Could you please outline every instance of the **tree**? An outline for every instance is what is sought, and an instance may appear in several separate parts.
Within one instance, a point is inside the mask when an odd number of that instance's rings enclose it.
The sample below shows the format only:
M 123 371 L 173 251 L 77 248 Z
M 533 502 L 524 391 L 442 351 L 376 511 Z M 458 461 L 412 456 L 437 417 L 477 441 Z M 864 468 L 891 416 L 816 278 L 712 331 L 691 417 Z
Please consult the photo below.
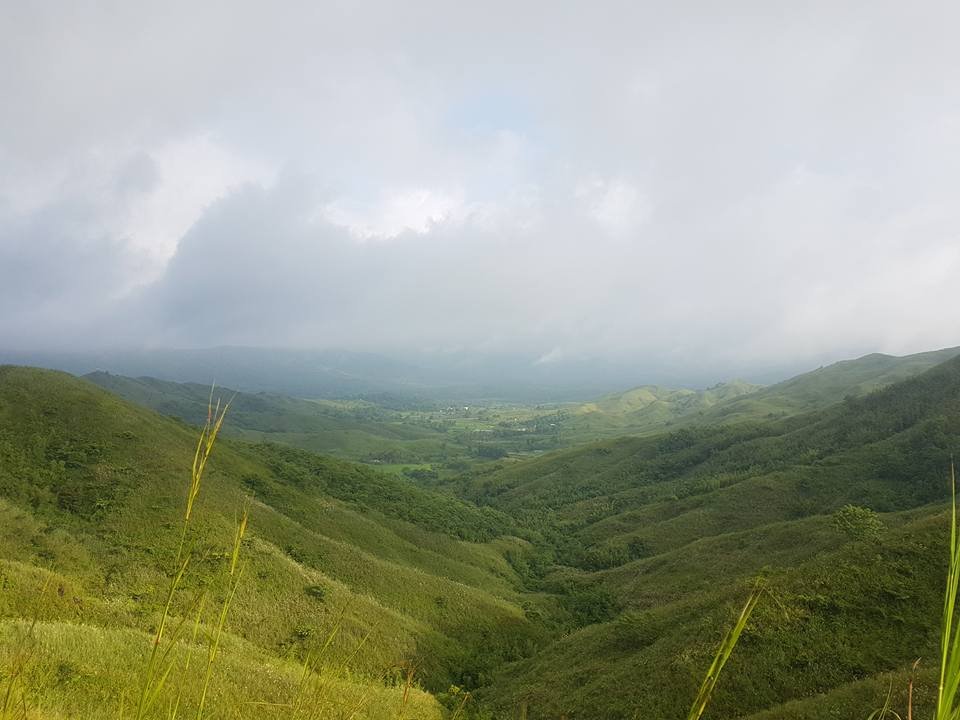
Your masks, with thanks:
M 833 524 L 838 530 L 854 540 L 867 541 L 878 541 L 885 528 L 884 524 L 878 513 L 871 509 L 853 505 L 846 505 L 833 514 Z

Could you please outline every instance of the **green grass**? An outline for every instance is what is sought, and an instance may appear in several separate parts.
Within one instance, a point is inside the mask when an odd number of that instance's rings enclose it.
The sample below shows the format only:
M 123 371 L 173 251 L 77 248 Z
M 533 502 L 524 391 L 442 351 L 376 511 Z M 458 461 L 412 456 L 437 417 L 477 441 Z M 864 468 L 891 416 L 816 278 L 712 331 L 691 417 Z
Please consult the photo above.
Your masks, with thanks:
M 207 597 L 200 636 L 222 637 L 225 659 L 238 644 L 297 670 L 346 607 L 341 629 L 325 661 L 336 668 L 347 657 L 356 685 L 377 689 L 397 668 L 413 661 L 418 666 L 417 683 L 437 690 L 475 678 L 506 659 L 531 651 L 545 634 L 527 619 L 519 603 L 519 581 L 497 545 L 459 539 L 468 532 L 483 536 L 495 515 L 449 497 L 436 496 L 382 473 L 284 448 L 245 445 L 222 439 L 205 470 L 191 519 L 191 561 L 167 609 L 170 627 L 192 617 L 193 598 L 202 591 Z M 138 637 L 156 636 L 169 592 L 169 569 L 177 565 L 184 490 L 195 448 L 194 429 L 135 407 L 66 374 L 3 367 L 0 373 L 0 514 L 10 522 L 0 525 L 1 619 L 14 625 L 36 608 L 37 574 L 52 573 L 64 599 L 44 606 L 42 621 L 128 631 Z M 229 623 L 220 628 L 219 611 L 235 589 L 230 577 L 216 569 L 231 563 L 238 508 L 251 490 L 256 494 L 242 551 L 243 578 L 230 605 Z M 194 661 L 193 668 L 203 676 L 206 659 Z M 211 693 L 219 681 L 213 672 Z M 163 692 L 152 709 L 163 705 Z
M 938 686 L 935 720 L 956 720 L 960 715 L 960 704 L 957 699 L 960 692 L 960 628 L 955 617 L 958 592 L 960 588 L 960 538 L 958 534 L 956 495 L 956 481 L 954 469 L 951 465 L 951 504 L 949 562 L 946 582 L 941 625 L 940 652 L 940 670 Z
M 51 718 L 88 718 L 92 720 L 116 720 L 121 697 L 125 698 L 126 718 L 132 713 L 129 688 L 137 686 L 140 669 L 147 660 L 149 636 L 130 629 L 101 627 L 65 621 L 39 622 L 32 632 L 34 650 L 26 679 L 30 717 Z M 301 672 L 300 665 L 273 656 L 228 635 L 210 685 L 208 704 L 220 718 L 274 719 L 286 716 L 283 708 L 295 699 Z M 329 678 L 330 687 L 319 709 L 334 717 L 365 700 L 357 717 L 381 720 L 396 720 L 402 701 L 402 688 L 344 674 Z M 410 692 L 408 717 L 440 720 L 443 711 L 432 697 L 416 688 Z M 9 667 L 9 649 L 28 628 L 26 623 L 3 620 L 0 624 L 0 666 Z M 198 673 L 178 680 L 187 698 L 196 697 L 201 691 L 203 678 Z M 202 667 L 208 650 L 202 645 L 186 643 L 180 650 L 193 656 L 193 667 Z M 168 692 L 160 702 L 165 711 L 176 693 Z M 197 709 L 193 704 L 185 704 L 180 715 L 193 715 Z
M 890 695 L 890 707 L 900 712 L 914 659 L 937 657 L 949 515 L 943 471 L 960 430 L 960 361 L 955 360 L 880 391 L 784 419 L 677 428 L 665 434 L 611 440 L 537 457 L 483 464 L 456 478 L 438 477 L 430 490 L 407 478 L 280 444 L 220 439 L 197 497 L 191 563 L 169 608 L 170 621 L 191 628 L 197 594 L 207 594 L 197 641 L 185 630 L 177 640 L 178 657 L 193 657 L 183 713 L 194 714 L 222 607 L 232 596 L 206 701 L 227 717 L 279 717 L 304 693 L 304 662 L 344 691 L 322 691 L 334 717 L 396 717 L 408 696 L 403 717 L 469 716 L 503 718 L 677 718 L 698 698 L 710 698 L 702 718 L 866 717 Z M 2 667 L 26 667 L 17 648 L 31 648 L 27 687 L 41 688 L 51 717 L 77 715 L 116 699 L 147 660 L 177 556 L 185 474 L 194 456 L 195 429 L 142 409 L 62 374 L 3 367 L 0 371 L 0 625 L 5 630 Z M 922 665 L 916 680 L 915 711 L 932 714 L 937 683 L 933 667 Z M 233 561 L 238 506 L 252 492 L 249 529 Z M 742 604 L 759 576 L 769 590 L 745 624 Z M 520 431 L 478 415 L 455 422 Z M 95 649 L 78 674 L 72 671 L 85 644 Z M 234 596 L 227 566 L 245 568 Z M 870 519 L 869 532 L 856 531 L 862 518 Z M 170 708 L 165 694 L 153 709 Z
M 730 662 L 733 670 L 720 685 L 708 716 L 743 716 L 796 702 L 829 715 L 841 702 L 839 717 L 865 717 L 883 702 L 883 692 L 869 706 L 827 697 L 835 690 L 889 672 L 904 672 L 918 655 L 935 656 L 947 527 L 942 510 L 949 491 L 942 474 L 960 431 L 960 361 L 952 360 L 912 380 L 805 416 L 774 422 L 683 431 L 657 437 L 615 440 L 467 475 L 449 486 L 453 492 L 521 519 L 542 536 L 524 560 L 545 590 L 574 586 L 593 588 L 594 620 L 499 675 L 482 696 L 506 708 L 525 701 L 531 719 L 591 712 L 604 717 L 669 717 L 697 691 L 694 681 L 708 664 L 705 637 L 717 637 L 734 616 L 721 614 L 756 573 L 766 574 L 779 603 L 762 606 Z M 856 540 L 837 527 L 832 514 L 849 505 L 873 508 L 884 525 L 876 540 Z M 824 694 L 822 704 L 809 698 Z

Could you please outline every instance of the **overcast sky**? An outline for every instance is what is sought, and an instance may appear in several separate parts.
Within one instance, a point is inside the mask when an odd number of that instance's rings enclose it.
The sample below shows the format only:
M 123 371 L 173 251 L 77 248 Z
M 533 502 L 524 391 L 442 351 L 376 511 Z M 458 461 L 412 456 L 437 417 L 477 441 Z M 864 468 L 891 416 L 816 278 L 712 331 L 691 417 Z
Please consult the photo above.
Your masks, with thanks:
M 960 343 L 960 3 L 944 2 L 495 2 L 58 2 L 0 0 L 0 341 L 7 350 L 239 345 L 528 354 L 542 362 L 597 356 L 733 366 L 745 369 L 877 351 L 905 353 Z

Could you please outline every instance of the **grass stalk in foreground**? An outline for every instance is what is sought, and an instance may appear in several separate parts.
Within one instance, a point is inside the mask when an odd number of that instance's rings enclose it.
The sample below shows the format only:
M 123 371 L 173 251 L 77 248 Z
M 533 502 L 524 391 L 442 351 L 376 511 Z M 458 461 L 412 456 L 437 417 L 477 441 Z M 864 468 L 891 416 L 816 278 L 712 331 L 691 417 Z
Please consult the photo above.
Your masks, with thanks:
M 184 681 L 189 675 L 192 653 L 187 653 L 181 673 L 181 682 L 177 690 L 177 695 L 173 704 L 168 714 L 169 720 L 175 720 L 177 719 L 183 695 Z M 198 602 L 191 639 L 191 644 L 195 644 L 199 632 L 205 600 L 205 595 L 201 594 Z
M 334 671 L 325 674 L 324 657 L 342 628 L 346 610 L 346 606 L 340 611 L 334 624 L 319 649 L 308 653 L 304 661 L 300 678 L 293 698 L 290 703 L 276 706 L 290 711 L 287 717 L 293 720 L 319 720 L 324 714 L 326 693 L 331 688 L 330 681 L 340 676 L 370 637 L 369 633 L 364 637 L 348 658 L 342 661 Z M 369 699 L 367 692 L 348 717 L 352 717 L 360 712 Z M 401 709 L 401 718 L 409 691 L 407 687 Z M 409 683 L 412 684 L 412 672 L 409 677 Z
M 735 624 L 727 633 L 717 651 L 687 716 L 687 720 L 699 720 L 709 703 L 722 670 L 738 641 L 763 591 L 763 581 L 758 581 L 747 600 Z
M 210 642 L 200 699 L 197 709 L 196 720 L 201 720 L 205 705 L 214 662 L 218 653 L 229 610 L 243 574 L 243 566 L 238 567 L 239 552 L 246 529 L 249 515 L 250 501 L 248 500 L 245 505 L 235 533 L 233 546 L 229 568 L 229 575 L 231 579 L 229 591 L 221 607 L 215 632 Z
M 149 658 L 143 674 L 134 720 L 142 720 L 150 711 L 166 684 L 175 665 L 175 658 L 170 656 L 184 628 L 186 617 L 174 627 L 166 638 L 165 634 L 170 620 L 174 598 L 191 561 L 191 551 L 185 546 L 195 503 L 200 491 L 204 471 L 221 428 L 230 402 L 221 408 L 219 400 L 214 408 L 212 400 L 213 389 L 211 389 L 207 419 L 200 433 L 195 450 L 178 548 L 172 576 L 166 599 L 154 637 Z M 235 568 L 237 551 L 235 550 L 230 569 Z M 204 695 L 209 681 L 207 677 L 204 687 Z M 202 599 L 198 598 L 195 604 L 200 605 Z M 238 531 L 238 537 L 242 539 L 242 533 Z M 225 612 L 221 618 L 225 622 Z M 219 632 L 216 639 L 219 644 Z M 161 650 L 165 638 L 165 647 Z M 199 710 L 202 714 L 202 702 Z M 229 596 L 232 600 L 232 591 Z
M 960 712 L 957 701 L 958 689 L 960 685 L 960 630 L 955 617 L 956 603 L 960 578 L 960 545 L 958 539 L 955 466 L 951 461 L 951 502 L 949 560 L 941 629 L 941 658 L 935 720 L 959 720 Z
M 867 717 L 867 720 L 887 720 L 887 718 L 893 718 L 893 720 L 902 720 L 902 717 L 896 712 L 891 709 L 891 704 L 893 692 L 893 684 L 891 683 L 884 704 L 882 707 L 876 710 Z
M 416 666 L 411 663 L 404 670 L 404 680 L 403 691 L 400 710 L 396 720 L 402 720 L 408 703 L 413 683 L 416 670 Z
M 913 720 L 913 698 L 915 675 L 921 659 L 919 657 L 914 663 L 911 669 L 911 674 L 908 686 L 907 709 L 907 720 Z

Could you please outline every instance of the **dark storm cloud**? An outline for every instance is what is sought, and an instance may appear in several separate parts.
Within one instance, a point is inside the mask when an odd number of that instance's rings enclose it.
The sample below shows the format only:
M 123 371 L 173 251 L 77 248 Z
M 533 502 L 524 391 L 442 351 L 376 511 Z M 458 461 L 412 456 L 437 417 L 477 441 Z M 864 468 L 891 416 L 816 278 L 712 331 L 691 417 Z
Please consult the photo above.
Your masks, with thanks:
M 92 322 L 114 314 L 113 304 L 117 299 L 109 290 L 122 287 L 126 277 L 136 267 L 129 257 L 123 242 L 109 236 L 97 224 L 95 210 L 82 202 L 70 201 L 52 204 L 39 209 L 19 221 L 0 224 L 0 301 L 4 334 L 8 338 L 48 338 L 55 334 L 58 343 L 85 344 L 90 338 L 85 336 Z

